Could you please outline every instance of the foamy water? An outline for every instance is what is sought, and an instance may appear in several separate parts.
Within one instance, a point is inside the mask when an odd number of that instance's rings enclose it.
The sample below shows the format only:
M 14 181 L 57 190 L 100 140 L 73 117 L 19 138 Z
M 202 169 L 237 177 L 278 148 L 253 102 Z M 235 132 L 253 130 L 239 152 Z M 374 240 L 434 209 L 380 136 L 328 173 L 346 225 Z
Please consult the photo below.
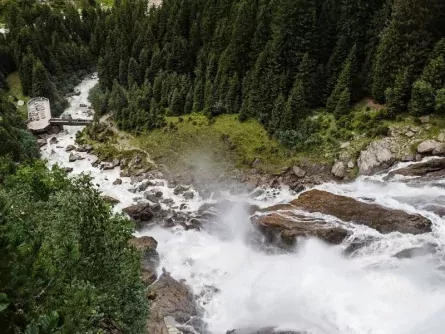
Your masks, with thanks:
M 445 189 L 437 182 L 433 184 L 419 184 L 402 177 L 395 181 L 383 181 L 385 174 L 368 177 L 361 177 L 349 184 L 328 183 L 317 188 L 366 201 L 373 201 L 382 205 L 424 215 L 433 222 L 433 232 L 416 236 L 397 233 L 383 235 L 370 228 L 339 221 L 333 217 L 317 215 L 334 224 L 339 224 L 351 231 L 351 237 L 341 245 L 332 248 L 316 240 L 305 240 L 294 253 L 273 255 L 257 250 L 247 241 L 254 230 L 242 205 L 236 206 L 222 217 L 219 230 L 186 231 L 181 228 L 165 229 L 157 227 L 136 234 L 153 236 L 159 243 L 158 250 L 161 256 L 161 265 L 177 279 L 185 279 L 197 296 L 210 332 L 219 334 L 235 328 L 275 326 L 282 328 L 321 334 L 335 333 L 392 334 L 396 333 L 427 334 L 445 333 L 445 277 L 443 269 L 445 234 L 444 220 L 427 209 L 426 203 L 443 204 Z M 74 144 L 75 133 L 82 128 L 66 127 L 65 132 L 55 135 L 59 143 L 42 147 L 42 154 L 50 166 L 56 163 L 74 168 L 73 174 L 89 173 L 103 193 L 119 200 L 118 209 L 132 204 L 140 194 L 129 193 L 128 188 L 134 188 L 129 178 L 122 178 L 122 185 L 111 185 L 120 173 L 119 168 L 103 171 L 91 166 L 94 156 L 78 152 L 86 159 L 68 163 L 69 153 L 64 151 L 67 145 Z M 97 79 L 86 79 L 77 87 L 82 95 L 70 98 L 70 106 L 66 112 L 74 117 L 85 117 L 85 110 L 79 107 L 80 103 L 87 103 L 88 92 L 96 83 Z M 263 207 L 287 201 L 296 196 L 286 189 L 274 197 L 266 195 L 253 199 L 245 195 L 226 197 L 239 202 L 246 201 Z M 437 253 L 408 259 L 399 259 L 393 256 L 404 249 L 421 246 L 430 243 L 438 244 Z M 158 189 L 164 192 L 164 198 L 172 198 L 177 206 L 186 202 L 191 211 L 195 210 L 204 202 L 199 196 L 187 201 L 180 195 L 176 196 L 165 182 L 164 186 L 150 187 L 146 190 Z M 351 242 L 373 239 L 371 243 L 357 250 L 353 257 L 344 257 L 343 252 Z

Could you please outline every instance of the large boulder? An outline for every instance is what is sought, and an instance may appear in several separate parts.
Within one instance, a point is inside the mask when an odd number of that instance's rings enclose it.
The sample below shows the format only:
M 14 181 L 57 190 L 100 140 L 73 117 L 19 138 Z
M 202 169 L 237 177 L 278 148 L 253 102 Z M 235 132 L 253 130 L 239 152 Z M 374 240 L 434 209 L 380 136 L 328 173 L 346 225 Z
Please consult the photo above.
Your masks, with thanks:
M 445 158 L 441 158 L 439 159 L 435 159 L 431 160 L 421 163 L 413 164 L 407 167 L 398 169 L 390 172 L 386 178 L 388 179 L 396 175 L 409 176 L 419 176 L 438 177 L 445 176 Z
M 343 179 L 346 175 L 347 171 L 345 163 L 341 161 L 337 161 L 332 168 L 331 172 L 336 178 Z
M 306 238 L 309 237 L 315 237 L 331 244 L 339 244 L 348 236 L 348 232 L 344 229 L 328 225 L 322 220 L 313 219 L 292 213 L 292 211 L 282 211 L 280 212 L 275 212 L 258 216 L 253 216 L 251 219 L 252 223 L 260 229 L 267 237 L 269 242 L 281 241 L 288 245 L 293 245 L 296 239 L 300 237 Z
M 135 205 L 133 205 L 122 210 L 127 214 L 137 223 L 137 228 L 141 228 L 147 223 L 154 218 L 155 214 L 151 208 L 149 203 L 139 203 Z
M 290 203 L 297 209 L 309 212 L 317 212 L 334 216 L 343 221 L 351 222 L 368 226 L 377 230 L 381 233 L 387 233 L 396 232 L 416 234 L 431 232 L 431 221 L 421 215 L 411 214 L 401 210 L 396 210 L 388 208 L 375 204 L 361 202 L 349 197 L 342 196 L 319 190 L 312 190 L 302 194 Z
M 113 205 L 120 203 L 121 202 L 117 199 L 111 196 L 105 195 L 101 195 L 100 197 L 106 202 Z
M 419 144 L 417 148 L 417 152 L 421 154 L 427 154 L 440 155 L 445 153 L 445 143 L 443 143 L 433 140 L 425 140 Z
M 147 333 L 159 334 L 168 333 L 167 327 L 164 321 L 164 318 L 171 317 L 178 323 L 183 324 L 198 314 L 198 312 L 193 293 L 185 283 L 179 282 L 173 278 L 168 273 L 164 272 L 156 282 L 151 286 L 147 296 L 152 300 L 147 323 Z
M 74 150 L 77 148 L 73 145 L 68 145 L 65 150 L 67 152 L 69 152 Z
M 392 140 L 389 138 L 385 138 L 380 140 L 374 141 L 368 146 L 366 150 L 362 151 L 359 158 L 357 162 L 359 169 L 359 173 L 363 175 L 369 175 L 380 170 L 390 167 L 395 161 L 396 156 L 392 151 Z
M 157 268 L 159 265 L 160 259 L 159 255 L 156 250 L 158 242 L 153 238 L 148 236 L 144 236 L 139 238 L 134 238 L 129 241 L 130 245 L 136 248 L 141 254 L 142 280 L 145 285 L 150 285 L 156 281 L 157 277 Z

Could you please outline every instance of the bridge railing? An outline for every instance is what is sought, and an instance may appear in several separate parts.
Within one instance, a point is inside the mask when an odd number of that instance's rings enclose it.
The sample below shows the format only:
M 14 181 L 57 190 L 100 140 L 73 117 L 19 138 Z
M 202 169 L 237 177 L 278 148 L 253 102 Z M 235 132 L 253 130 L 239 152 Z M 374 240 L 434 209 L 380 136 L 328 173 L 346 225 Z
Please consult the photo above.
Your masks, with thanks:
M 55 118 L 51 118 L 49 122 L 54 125 L 70 125 L 74 126 L 79 125 L 87 125 L 93 123 L 93 120 L 87 119 L 73 119 Z

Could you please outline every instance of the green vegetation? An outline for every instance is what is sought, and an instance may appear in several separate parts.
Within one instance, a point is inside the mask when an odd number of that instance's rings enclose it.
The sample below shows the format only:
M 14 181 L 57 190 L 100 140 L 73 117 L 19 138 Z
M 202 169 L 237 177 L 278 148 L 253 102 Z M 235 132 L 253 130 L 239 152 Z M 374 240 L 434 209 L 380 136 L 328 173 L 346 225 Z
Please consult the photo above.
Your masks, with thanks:
M 21 83 L 19 75 L 20 74 L 16 71 L 8 75 L 7 79 L 6 77 L 6 82 L 9 89 L 8 94 L 14 97 L 19 100 L 23 100 L 25 105 L 16 107 L 19 109 L 21 115 L 26 119 L 27 117 L 27 109 L 26 104 L 29 100 L 30 98 L 29 97 L 24 95 L 23 92 Z
M 140 333 L 144 331 L 147 312 L 147 304 L 143 287 L 139 277 L 140 259 L 136 250 L 127 245 L 135 226 L 132 222 L 112 213 L 112 209 L 101 199 L 98 191 L 94 189 L 90 179 L 84 176 L 68 180 L 65 172 L 56 167 L 50 172 L 42 161 L 26 166 L 19 167 L 13 174 L 5 175 L 0 190 L 0 228 L 2 232 L 0 238 L 1 264 L 0 281 L 0 325 L 4 333 L 97 333 L 106 319 L 111 319 L 126 333 Z M 1 159 L 2 172 L 15 169 L 5 159 Z
M 237 115 L 222 115 L 209 122 L 203 114 L 192 114 L 184 117 L 166 117 L 168 125 L 163 129 L 159 129 L 137 136 L 133 139 L 132 144 L 145 150 L 156 161 L 167 166 L 171 169 L 180 167 L 185 169 L 203 156 L 211 160 L 214 166 L 220 166 L 222 170 L 228 170 L 235 167 L 240 168 L 250 167 L 257 157 L 261 162 L 256 167 L 261 170 L 271 172 L 276 172 L 289 165 L 292 157 L 292 152 L 284 147 L 275 139 L 271 138 L 260 124 L 254 120 L 241 123 L 237 121 Z

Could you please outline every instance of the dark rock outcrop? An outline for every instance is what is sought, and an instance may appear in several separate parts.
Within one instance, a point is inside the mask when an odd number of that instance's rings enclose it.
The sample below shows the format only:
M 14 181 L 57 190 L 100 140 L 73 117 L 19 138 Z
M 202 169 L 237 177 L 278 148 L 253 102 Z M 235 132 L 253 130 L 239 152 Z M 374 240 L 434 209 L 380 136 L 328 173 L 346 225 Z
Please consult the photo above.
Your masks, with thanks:
M 171 317 L 177 322 L 181 324 L 185 323 L 198 313 L 197 307 L 192 292 L 187 285 L 172 278 L 168 273 L 164 272 L 156 282 L 151 286 L 147 296 L 151 301 L 151 306 L 147 323 L 147 333 L 168 333 L 166 324 L 164 322 L 164 317 Z
M 396 175 L 409 176 L 417 176 L 438 177 L 445 176 L 445 158 L 441 158 L 439 159 L 433 159 L 426 162 L 421 163 L 413 164 L 407 167 L 398 169 L 390 172 L 386 177 L 386 179 L 390 179 Z
M 333 194 L 325 191 L 316 190 L 312 190 L 302 194 L 290 203 L 297 209 L 313 213 L 314 212 L 335 216 L 343 221 L 351 222 L 368 226 L 377 230 L 381 233 L 387 233 L 396 232 L 416 234 L 426 233 L 431 231 L 431 221 L 420 215 L 410 214 L 406 212 L 383 207 L 377 204 L 365 203 L 356 200 L 352 198 Z
M 139 238 L 134 238 L 129 241 L 130 244 L 138 250 L 141 254 L 142 280 L 145 285 L 150 285 L 156 281 L 157 277 L 156 271 L 159 265 L 160 260 L 159 255 L 156 250 L 158 242 L 153 238 L 148 236 L 144 236 Z
M 143 227 L 145 223 L 147 223 L 153 219 L 155 215 L 152 209 L 151 208 L 149 203 L 139 203 L 135 205 L 133 205 L 122 210 L 131 217 L 137 224 L 137 228 L 139 228 L 139 229 Z

